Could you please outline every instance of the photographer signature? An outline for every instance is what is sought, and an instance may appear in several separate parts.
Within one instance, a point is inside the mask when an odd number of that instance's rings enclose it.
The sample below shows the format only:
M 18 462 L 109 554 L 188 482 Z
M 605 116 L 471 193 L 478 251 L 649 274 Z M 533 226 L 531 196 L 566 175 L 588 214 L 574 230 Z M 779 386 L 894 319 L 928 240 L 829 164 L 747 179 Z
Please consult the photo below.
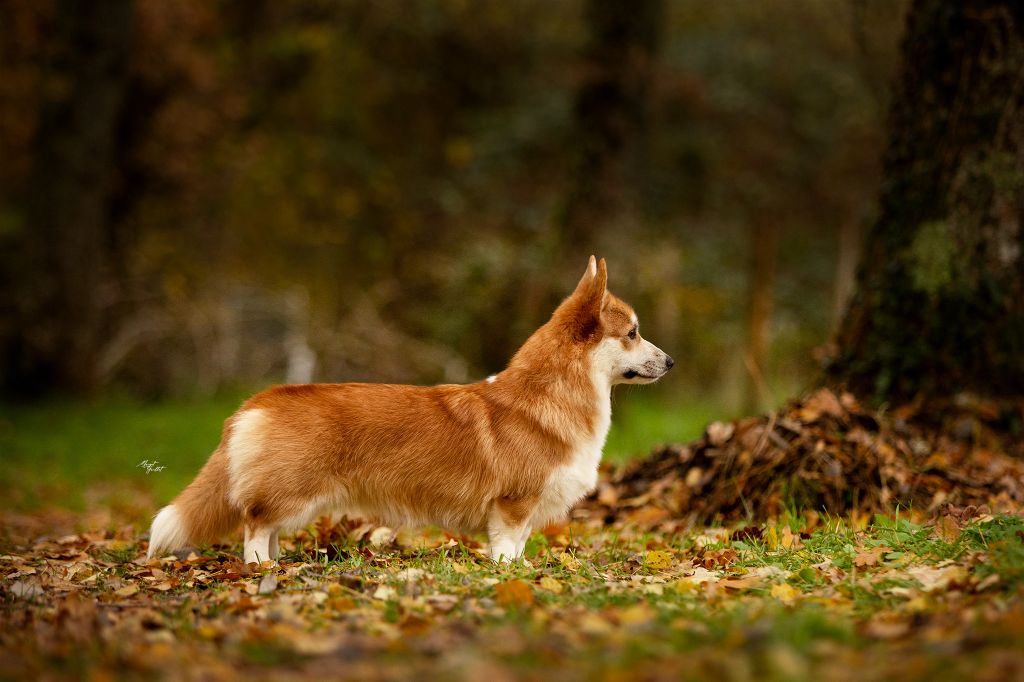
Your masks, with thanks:
M 160 465 L 158 461 L 149 461 L 148 459 L 143 461 L 136 467 L 140 467 L 146 470 L 147 475 L 154 472 L 158 472 L 162 471 L 167 467 L 164 465 Z

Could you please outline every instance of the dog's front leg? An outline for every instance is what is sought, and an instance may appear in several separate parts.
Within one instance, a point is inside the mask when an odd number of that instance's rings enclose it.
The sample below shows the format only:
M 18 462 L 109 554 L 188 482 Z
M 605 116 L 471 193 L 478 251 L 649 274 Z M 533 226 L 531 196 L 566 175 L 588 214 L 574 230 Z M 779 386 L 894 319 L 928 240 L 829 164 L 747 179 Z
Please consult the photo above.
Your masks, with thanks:
M 490 513 L 488 528 L 490 557 L 496 562 L 509 562 L 521 558 L 525 548 L 526 541 L 530 534 L 529 516 L 527 512 L 532 506 L 527 500 L 502 498 L 495 503 Z
M 532 526 L 528 522 L 521 527 L 521 531 L 516 545 L 515 554 L 516 558 L 522 558 L 524 554 L 526 545 L 531 534 L 532 530 Z
M 279 559 L 280 552 L 280 548 L 278 534 L 279 530 L 275 530 L 269 537 L 269 541 L 268 554 L 269 558 L 275 561 Z

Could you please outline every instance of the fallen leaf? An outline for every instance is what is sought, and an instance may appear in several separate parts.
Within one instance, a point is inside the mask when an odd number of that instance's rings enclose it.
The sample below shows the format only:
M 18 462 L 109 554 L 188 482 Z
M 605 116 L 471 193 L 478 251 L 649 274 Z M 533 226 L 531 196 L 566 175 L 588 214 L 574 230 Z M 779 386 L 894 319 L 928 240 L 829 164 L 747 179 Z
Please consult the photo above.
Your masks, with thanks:
M 659 507 L 647 505 L 630 512 L 626 518 L 627 523 L 636 525 L 645 528 L 652 528 L 671 516 L 668 511 Z
M 439 594 L 435 595 L 428 595 L 424 600 L 437 611 L 444 613 L 451 611 L 460 601 L 456 595 L 446 594 Z
M 709 443 L 715 447 L 720 447 L 726 443 L 733 435 L 735 431 L 735 424 L 716 421 L 709 424 L 706 430 Z
M 746 526 L 733 532 L 731 536 L 733 541 L 758 541 L 762 539 L 763 535 L 763 529 L 757 526 L 751 526 Z
M 417 636 L 422 635 L 430 629 L 431 625 L 430 621 L 416 614 L 408 613 L 399 621 L 398 626 L 404 635 L 409 636 Z
M 558 557 L 560 564 L 568 570 L 574 572 L 579 569 L 580 564 L 579 560 L 574 557 L 570 552 L 563 552 Z
M 896 639 L 902 637 L 908 633 L 910 629 L 910 624 L 902 618 L 893 614 L 883 614 L 875 615 L 865 626 L 864 631 L 866 635 L 879 639 Z
M 514 579 L 499 584 L 495 586 L 495 596 L 498 604 L 505 607 L 528 607 L 534 605 L 534 597 L 532 589 L 525 581 Z
M 374 599 L 382 601 L 388 601 L 397 599 L 398 595 L 397 591 L 393 587 L 385 585 L 379 585 L 372 595 Z
M 427 573 L 422 569 L 414 567 L 410 567 L 402 570 L 395 574 L 396 579 L 413 582 L 422 578 Z
M 5 580 L 9 580 L 29 575 L 33 575 L 37 574 L 36 568 L 30 566 L 5 576 L 4 577 Z
M 979 582 L 974 588 L 976 592 L 981 592 L 999 583 L 1000 581 L 1000 576 L 994 572 Z
M 603 483 L 599 486 L 598 495 L 598 499 L 600 503 L 610 506 L 617 504 L 619 496 L 616 487 Z M 556 537 L 560 534 L 557 532 L 549 533 L 547 529 L 551 527 L 550 525 L 542 531 L 547 537 Z
M 946 542 L 953 542 L 959 537 L 961 530 L 955 519 L 948 515 L 943 515 L 937 525 L 936 530 L 939 537 Z
M 823 413 L 837 418 L 841 418 L 845 416 L 845 410 L 839 399 L 832 391 L 826 388 L 822 388 L 805 401 L 804 408 L 800 411 L 801 417 L 813 417 L 813 419 L 805 419 L 805 421 L 814 421 Z
M 661 550 L 652 550 L 645 553 L 644 558 L 644 565 L 648 568 L 654 570 L 663 570 L 668 568 L 672 565 L 673 557 L 669 552 Z
M 337 612 L 345 612 L 356 608 L 356 601 L 349 597 L 340 596 L 336 596 L 328 599 L 326 603 L 328 608 L 332 609 Z
M 41 595 L 45 592 L 37 580 L 21 580 L 11 585 L 9 589 L 11 593 L 20 598 L 25 599 L 30 599 Z
M 687 472 L 685 478 L 685 482 L 688 487 L 693 488 L 699 487 L 703 478 L 703 470 L 699 467 L 692 467 Z
M 376 528 L 368 534 L 367 539 L 368 543 L 373 547 L 383 547 L 392 543 L 396 536 L 395 531 L 388 527 L 382 526 Z
M 706 528 L 703 532 L 694 538 L 694 544 L 697 549 L 702 549 L 710 545 L 723 543 L 727 541 L 729 536 L 728 530 L 724 528 Z
M 693 574 L 685 576 L 678 581 L 680 583 L 687 583 L 691 585 L 699 585 L 705 582 L 715 583 L 719 581 L 719 577 L 714 573 L 702 567 L 694 567 Z
M 698 563 L 709 569 L 716 567 L 726 567 L 735 562 L 738 558 L 738 554 L 736 550 L 731 548 L 724 548 L 717 550 L 706 551 Z
M 779 581 L 787 579 L 791 574 L 791 572 L 773 565 L 755 567 L 748 570 L 744 577 L 755 577 L 764 580 L 772 580 Z
M 656 616 L 656 612 L 646 603 L 642 602 L 632 606 L 624 608 L 616 614 L 620 624 L 627 626 L 634 626 L 643 624 L 652 621 Z
M 800 593 L 791 585 L 787 583 L 780 583 L 772 586 L 770 594 L 787 605 L 793 604 Z
M 795 535 L 789 526 L 783 527 L 781 532 L 780 543 L 783 548 L 790 549 L 798 549 L 802 547 L 802 543 L 798 535 Z
M 961 566 L 951 565 L 945 567 L 917 566 L 908 568 L 907 573 L 921 584 L 923 592 L 933 592 L 946 589 L 954 582 L 961 583 L 965 582 L 967 575 L 966 569 Z
M 890 552 L 890 548 L 883 545 L 867 549 L 863 549 L 856 554 L 854 558 L 854 565 L 858 567 L 869 567 L 877 565 L 880 559 L 881 555 Z
M 603 636 L 612 631 L 613 627 L 606 619 L 601 617 L 596 614 L 587 612 L 577 620 L 576 627 L 583 633 L 593 636 Z
M 139 588 L 137 584 L 132 583 L 125 586 L 119 589 L 114 592 L 117 596 L 124 598 L 137 594 L 139 592 Z
M 273 573 L 266 573 L 261 580 L 259 584 L 258 591 L 259 594 L 271 594 L 277 589 L 278 583 L 278 577 Z
M 762 585 L 763 581 L 759 576 L 748 576 L 739 577 L 730 577 L 724 578 L 717 583 L 722 586 L 729 589 L 740 590 L 748 589 Z
M 540 588 L 555 594 L 561 594 L 564 589 L 562 583 L 550 576 L 542 576 L 539 581 L 539 586 Z
M 204 639 L 212 640 L 221 636 L 222 632 L 217 628 L 212 625 L 206 624 L 208 625 L 202 625 L 196 628 L 196 634 Z

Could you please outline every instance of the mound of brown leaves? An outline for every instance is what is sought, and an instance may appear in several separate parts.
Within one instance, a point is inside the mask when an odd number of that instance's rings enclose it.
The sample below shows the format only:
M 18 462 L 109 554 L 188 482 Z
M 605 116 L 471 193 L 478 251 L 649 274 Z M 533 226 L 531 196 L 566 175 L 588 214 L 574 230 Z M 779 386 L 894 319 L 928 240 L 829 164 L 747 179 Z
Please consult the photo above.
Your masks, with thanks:
M 777 516 L 789 502 L 801 508 L 837 514 L 893 511 L 896 506 L 930 512 L 972 505 L 986 505 L 993 510 L 1015 512 L 1024 508 L 1024 443 L 1019 432 L 1024 421 L 1024 403 L 996 403 L 963 396 L 946 405 L 924 407 L 919 401 L 890 411 L 867 410 L 849 393 L 838 394 L 825 388 L 776 412 L 754 418 L 709 424 L 702 439 L 688 445 L 667 445 L 615 472 L 607 472 L 598 490 L 577 513 L 592 518 L 603 515 L 607 522 L 626 519 L 648 526 L 700 526 L 715 519 L 762 518 Z

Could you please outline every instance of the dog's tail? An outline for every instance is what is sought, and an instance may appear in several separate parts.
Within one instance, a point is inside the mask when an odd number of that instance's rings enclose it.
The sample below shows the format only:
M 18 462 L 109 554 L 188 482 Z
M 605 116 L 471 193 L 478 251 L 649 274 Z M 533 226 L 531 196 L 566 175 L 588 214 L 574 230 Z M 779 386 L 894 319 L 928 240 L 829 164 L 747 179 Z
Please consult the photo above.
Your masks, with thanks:
M 147 557 L 151 558 L 163 552 L 172 552 L 182 548 L 215 541 L 240 523 L 242 514 L 229 500 L 228 459 L 223 445 L 215 451 L 194 480 L 173 502 L 160 510 L 155 517 L 151 527 Z

